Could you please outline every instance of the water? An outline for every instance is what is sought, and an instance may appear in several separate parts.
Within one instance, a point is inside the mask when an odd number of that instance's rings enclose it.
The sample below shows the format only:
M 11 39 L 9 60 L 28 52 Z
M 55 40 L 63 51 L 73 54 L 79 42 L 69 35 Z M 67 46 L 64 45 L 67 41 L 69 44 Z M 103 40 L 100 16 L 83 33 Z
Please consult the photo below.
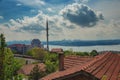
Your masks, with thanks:
M 49 49 L 51 50 L 53 48 L 62 48 L 63 50 L 67 50 L 80 51 L 85 52 L 83 51 L 89 52 L 93 50 L 102 51 L 120 51 L 120 45 L 110 45 L 96 46 L 65 46 L 53 45 L 49 45 Z M 45 45 L 45 47 L 46 47 L 46 46 Z

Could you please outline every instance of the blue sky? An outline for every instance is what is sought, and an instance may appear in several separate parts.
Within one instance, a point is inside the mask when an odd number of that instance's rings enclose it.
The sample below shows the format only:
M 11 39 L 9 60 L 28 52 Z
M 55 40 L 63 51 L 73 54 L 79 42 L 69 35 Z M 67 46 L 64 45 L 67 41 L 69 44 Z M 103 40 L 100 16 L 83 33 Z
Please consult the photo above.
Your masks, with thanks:
M 50 40 L 64 40 L 62 39 L 71 40 L 97 40 L 116 39 L 120 39 L 120 8 L 120 0 L 33 0 L 0 0 L 0 33 L 4 33 L 6 37 L 7 41 L 16 40 L 30 40 L 34 38 L 38 38 L 43 41 L 46 40 L 46 20 L 48 17 L 49 23 L 49 34 Z

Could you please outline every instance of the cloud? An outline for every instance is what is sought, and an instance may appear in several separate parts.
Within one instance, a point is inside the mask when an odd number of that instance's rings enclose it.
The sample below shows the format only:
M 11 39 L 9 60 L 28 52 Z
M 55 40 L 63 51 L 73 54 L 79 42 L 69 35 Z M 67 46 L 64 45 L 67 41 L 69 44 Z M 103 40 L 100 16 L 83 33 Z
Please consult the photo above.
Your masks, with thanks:
M 39 38 L 41 40 L 46 40 L 46 17 L 48 18 L 49 24 L 49 36 L 50 40 L 61 40 L 65 39 L 76 40 L 74 39 L 81 40 L 93 40 L 110 39 L 116 39 L 120 38 L 120 21 L 117 21 L 113 20 L 107 24 L 102 21 L 99 21 L 97 25 L 94 26 L 96 27 L 90 27 L 92 28 L 86 27 L 78 27 L 80 26 L 72 23 L 68 20 L 66 20 L 62 17 L 58 15 L 50 16 L 46 15 L 42 12 L 33 17 L 27 17 L 27 16 L 22 19 L 15 19 L 17 20 L 11 19 L 10 21 L 8 25 L 9 26 L 4 25 L 0 26 L 0 32 L 4 32 L 6 36 L 7 40 L 29 40 L 35 38 Z M 17 39 L 16 37 L 17 35 Z M 14 35 L 16 36 L 13 36 Z
M 7 23 L 7 25 L 10 29 L 19 32 L 17 31 L 22 32 L 27 32 L 36 33 L 34 34 L 40 33 L 47 30 L 45 30 L 46 28 L 46 18 L 48 18 L 49 22 L 49 27 L 51 31 L 52 33 L 52 31 L 56 32 L 60 32 L 62 30 L 62 26 L 63 22 L 62 24 L 63 19 L 62 21 L 63 18 L 57 15 L 51 16 L 49 16 L 41 12 L 39 12 L 36 16 L 32 17 L 25 16 L 21 19 L 15 19 L 17 20 L 12 19 L 8 22 L 10 23 Z M 52 34 L 51 32 L 50 34 Z
M 97 14 L 97 12 L 96 12 L 88 7 L 88 6 L 82 4 L 74 3 L 72 4 L 67 6 L 63 9 L 60 11 L 60 14 L 66 19 L 67 19 L 73 23 L 74 23 L 83 27 L 90 27 L 95 26 L 98 21 L 103 19 L 103 15 L 100 13 L 101 14 Z
M 22 18 L 24 19 L 15 19 L 17 20 L 12 19 L 9 21 L 8 26 L 13 30 L 21 32 L 23 31 L 24 32 L 25 31 L 33 33 L 39 33 L 43 30 L 45 30 L 45 23 L 44 25 L 45 21 L 44 17 L 43 19 L 44 15 L 43 17 L 41 16 L 42 14 L 41 12 L 40 14 L 34 17 L 30 17 L 26 16 Z M 43 21 L 44 21 L 44 22 L 43 22 Z
M 53 12 L 52 8 L 48 8 L 46 9 L 50 12 Z
M 76 3 L 86 3 L 90 0 L 75 0 Z
M 4 19 L 4 17 L 2 16 L 0 16 L 0 19 Z
M 18 3 L 17 2 L 16 6 L 22 6 L 22 4 Z
M 13 19 L 9 19 L 11 20 L 7 23 L 6 23 L 7 25 L 0 26 L 0 32 L 4 31 L 4 32 L 6 35 L 7 40 L 29 40 L 34 38 L 38 38 L 41 40 L 46 40 L 46 18 L 48 18 L 49 24 L 49 36 L 50 40 L 59 40 L 68 39 L 72 40 L 76 39 L 81 40 L 89 40 L 112 39 L 116 39 L 120 38 L 120 21 L 113 20 L 113 21 L 106 23 L 105 23 L 101 20 L 104 18 L 101 12 L 96 12 L 88 7 L 88 6 L 80 4 L 75 3 L 70 5 L 69 5 L 65 7 L 65 8 L 60 11 L 60 15 L 55 14 L 51 16 L 50 14 L 46 14 L 41 11 L 36 15 L 32 17 L 28 16 L 24 16 L 23 18 Z M 72 19 L 71 16 L 74 16 L 74 19 L 75 21 L 70 20 Z M 90 26 L 94 26 L 95 27 L 90 27 Z M 76 21 L 77 19 L 79 21 Z M 34 8 L 33 11 L 34 13 Z M 84 27 L 87 26 L 89 27 Z M 45 9 L 47 9 L 46 7 Z M 54 9 L 53 7 L 52 9 Z M 66 15 L 67 13 L 67 17 Z M 92 20 L 91 18 L 92 16 Z M 80 21 L 81 19 L 81 23 Z M 83 23 L 82 21 L 83 19 Z M 17 39 L 16 37 L 17 35 Z M 92 25 L 93 24 L 95 25 Z M 14 35 L 16 36 L 13 36 Z
M 16 0 L 23 4 L 28 6 L 37 7 L 44 6 L 45 4 L 44 0 L 33 0 L 35 1 L 31 0 Z

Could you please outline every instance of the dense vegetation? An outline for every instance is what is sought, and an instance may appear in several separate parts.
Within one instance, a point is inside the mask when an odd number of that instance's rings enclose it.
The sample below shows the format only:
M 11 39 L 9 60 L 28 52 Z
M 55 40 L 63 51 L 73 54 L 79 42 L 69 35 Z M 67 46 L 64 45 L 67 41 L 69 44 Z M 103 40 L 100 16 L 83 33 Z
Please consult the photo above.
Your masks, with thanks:
M 47 53 L 48 52 L 43 49 L 36 47 L 31 49 L 27 52 L 27 55 L 34 57 L 36 59 L 43 61 L 44 58 Z
M 14 58 L 14 56 L 12 52 L 9 48 L 6 47 L 5 38 L 3 34 L 1 34 L 0 37 L 0 80 L 13 80 L 14 77 L 17 76 L 17 71 L 23 64 L 22 65 L 21 61 L 18 60 Z M 17 78 L 14 80 L 19 80 L 21 79 L 17 79 Z
M 46 75 L 47 74 L 43 71 L 41 71 L 38 65 L 35 65 L 35 66 L 31 72 L 29 76 L 28 80 L 38 80 L 42 77 Z
M 29 80 L 31 80 L 33 78 L 37 78 L 37 75 L 39 75 L 39 79 L 40 78 L 46 75 L 56 71 L 58 70 L 58 55 L 53 53 L 50 53 L 43 49 L 36 47 L 32 49 L 27 52 L 27 55 L 34 57 L 36 59 L 40 60 L 40 62 L 44 63 L 46 66 L 46 71 L 41 73 L 41 71 L 39 72 L 35 69 L 33 69 L 29 77 Z M 37 69 L 37 66 L 36 67 Z
M 90 51 L 92 52 L 74 52 L 70 50 L 66 50 L 65 52 L 64 50 L 64 55 L 66 56 L 71 55 L 84 56 L 94 56 L 98 55 L 98 52 L 95 50 Z

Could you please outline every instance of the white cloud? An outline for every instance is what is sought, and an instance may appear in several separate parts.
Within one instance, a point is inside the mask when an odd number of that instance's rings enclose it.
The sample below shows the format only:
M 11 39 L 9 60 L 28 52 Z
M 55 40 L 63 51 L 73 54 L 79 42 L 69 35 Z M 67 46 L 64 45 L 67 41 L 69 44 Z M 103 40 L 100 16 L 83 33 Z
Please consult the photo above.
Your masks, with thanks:
M 48 8 L 46 9 L 50 12 L 53 12 L 52 8 Z
M 18 1 L 25 5 L 31 6 L 34 7 L 39 7 L 45 5 L 45 4 L 44 0 L 33 0 L 35 1 L 31 0 L 16 0 Z
M 35 16 L 33 17 L 25 16 L 21 19 L 15 19 L 17 20 L 12 19 L 8 22 L 10 23 L 6 23 L 8 26 L 0 24 L 0 32 L 4 32 L 7 40 L 30 40 L 34 38 L 39 38 L 41 40 L 46 40 L 46 18 L 48 18 L 49 24 L 49 34 L 50 40 L 59 40 L 68 39 L 75 40 L 73 39 L 86 40 L 91 40 L 112 39 L 120 39 L 120 23 L 120 19 L 119 21 L 113 20 L 107 23 L 102 22 L 104 21 L 100 21 L 93 27 L 81 27 L 81 26 L 74 23 L 71 23 L 69 20 L 65 19 L 60 15 L 49 16 L 49 15 L 42 13 L 42 11 L 38 11 L 40 12 Z M 100 12 L 95 14 L 97 15 L 97 16 L 101 14 Z M 77 10 L 77 8 L 73 8 L 73 10 Z M 73 12 L 72 14 L 77 14 Z M 85 12 L 82 13 L 86 14 Z
M 110 24 L 106 24 L 103 22 L 102 21 L 98 23 L 95 27 L 87 28 L 88 27 L 83 28 L 78 26 L 79 25 L 74 24 L 67 20 L 66 20 L 60 16 L 57 15 L 53 16 L 49 16 L 42 13 L 40 13 L 34 17 L 24 17 L 21 21 L 20 19 L 14 20 L 10 20 L 10 24 L 9 29 L 4 27 L 0 28 L 1 29 L 3 29 L 0 31 L 5 31 L 5 32 L 7 36 L 8 40 L 12 40 L 12 39 L 16 40 L 16 37 L 12 35 L 15 34 L 18 36 L 17 40 L 27 40 L 25 39 L 29 40 L 33 38 L 40 38 L 42 40 L 46 40 L 46 30 L 42 29 L 41 30 L 39 26 L 41 26 L 45 28 L 46 28 L 46 17 L 48 18 L 49 22 L 49 34 L 50 40 L 59 40 L 68 39 L 75 40 L 73 39 L 86 40 L 95 40 L 99 39 L 97 40 L 106 39 L 119 39 L 120 37 L 120 28 L 119 24 L 120 26 L 120 21 L 112 21 L 108 23 Z M 32 26 L 33 27 L 35 28 L 31 28 L 31 27 L 31 23 L 33 25 L 38 25 L 38 27 L 36 26 Z
M 76 3 L 86 3 L 90 0 L 75 0 Z
M 68 5 L 60 11 L 60 13 L 64 18 L 69 20 L 69 21 L 78 25 L 80 25 L 84 27 L 91 27 L 95 26 L 98 21 L 103 19 L 103 17 L 102 13 L 97 14 L 97 12 L 87 6 L 83 4 L 75 3 Z
M 4 17 L 2 16 L 0 16 L 0 19 L 4 19 Z
M 17 2 L 16 6 L 22 6 L 22 4 L 18 3 Z

